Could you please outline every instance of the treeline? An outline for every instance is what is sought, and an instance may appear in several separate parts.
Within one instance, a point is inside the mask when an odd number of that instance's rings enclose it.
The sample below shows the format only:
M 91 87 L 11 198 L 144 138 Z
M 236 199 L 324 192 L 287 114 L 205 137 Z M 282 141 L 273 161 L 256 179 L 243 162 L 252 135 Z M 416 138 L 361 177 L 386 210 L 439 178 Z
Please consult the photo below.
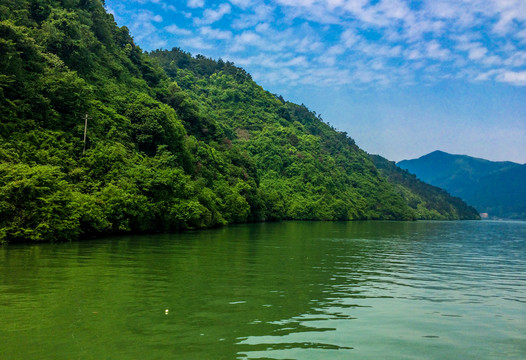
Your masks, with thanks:
M 0 242 L 71 240 L 86 236 L 125 232 L 161 232 L 209 227 L 238 222 L 291 219 L 341 220 L 364 219 L 414 219 L 420 216 L 385 178 L 381 176 L 369 158 L 346 134 L 335 131 L 305 107 L 290 103 L 265 91 L 253 81 L 248 73 L 230 63 L 191 55 L 179 49 L 145 53 L 135 44 L 126 27 L 118 27 L 111 14 L 106 13 L 100 0 L 0 0 Z M 82 141 L 87 122 L 87 142 Z

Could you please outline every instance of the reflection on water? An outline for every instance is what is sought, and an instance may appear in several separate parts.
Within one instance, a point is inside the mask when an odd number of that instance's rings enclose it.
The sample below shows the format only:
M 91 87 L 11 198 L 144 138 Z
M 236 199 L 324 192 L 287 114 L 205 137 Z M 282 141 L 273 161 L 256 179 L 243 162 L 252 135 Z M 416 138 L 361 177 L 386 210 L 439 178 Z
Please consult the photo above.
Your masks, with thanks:
M 350 359 L 422 359 L 525 359 L 526 352 L 526 222 L 357 222 L 335 223 L 311 222 L 285 222 L 236 226 L 220 229 L 169 235 L 123 237 L 76 243 L 33 246 L 0 247 L 0 359 Z

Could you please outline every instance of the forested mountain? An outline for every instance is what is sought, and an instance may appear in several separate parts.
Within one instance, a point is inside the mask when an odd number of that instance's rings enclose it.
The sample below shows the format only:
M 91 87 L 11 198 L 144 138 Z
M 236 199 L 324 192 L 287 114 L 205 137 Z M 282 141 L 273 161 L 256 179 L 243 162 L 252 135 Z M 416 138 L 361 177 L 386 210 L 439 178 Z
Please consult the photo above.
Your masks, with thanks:
M 382 175 L 386 177 L 390 183 L 392 183 L 397 191 L 415 212 L 418 219 L 441 219 L 445 220 L 460 219 L 473 219 L 478 217 L 478 211 L 474 208 L 468 205 L 460 198 L 451 196 L 444 190 L 421 181 L 414 175 L 396 165 L 395 162 L 390 161 L 378 155 L 370 155 L 373 162 Z
M 0 0 L 0 242 L 69 240 L 91 235 L 127 232 L 157 232 L 208 227 L 237 222 L 291 219 L 342 220 L 365 219 L 410 219 L 432 217 L 415 210 L 378 171 L 366 153 L 359 149 L 347 135 L 332 128 L 304 106 L 291 103 L 262 89 L 245 71 L 227 62 L 192 56 L 179 49 L 145 53 L 135 44 L 126 27 L 118 27 L 100 0 Z
M 402 168 L 406 169 L 428 183 L 445 189 L 452 194 L 461 198 L 481 211 L 487 213 L 493 218 L 526 219 L 526 165 L 509 162 L 496 162 L 464 155 L 454 155 L 440 151 L 436 151 L 416 159 L 402 161 L 397 164 Z

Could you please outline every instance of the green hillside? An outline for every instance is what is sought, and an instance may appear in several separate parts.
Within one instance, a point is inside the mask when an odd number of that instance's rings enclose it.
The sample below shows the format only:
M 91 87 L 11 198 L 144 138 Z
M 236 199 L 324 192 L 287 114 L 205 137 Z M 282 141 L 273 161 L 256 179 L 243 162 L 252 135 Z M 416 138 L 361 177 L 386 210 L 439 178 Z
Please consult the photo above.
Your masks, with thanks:
M 0 0 L 0 242 L 39 241 L 64 241 L 94 235 L 129 232 L 161 232 L 217 226 L 238 222 L 290 219 L 335 220 L 375 219 L 414 219 L 420 216 L 378 171 L 369 158 L 347 135 L 332 128 L 304 106 L 291 103 L 265 91 L 243 70 L 230 63 L 192 56 L 178 49 L 145 53 L 135 44 L 126 27 L 117 27 L 111 14 L 106 13 L 100 0 Z

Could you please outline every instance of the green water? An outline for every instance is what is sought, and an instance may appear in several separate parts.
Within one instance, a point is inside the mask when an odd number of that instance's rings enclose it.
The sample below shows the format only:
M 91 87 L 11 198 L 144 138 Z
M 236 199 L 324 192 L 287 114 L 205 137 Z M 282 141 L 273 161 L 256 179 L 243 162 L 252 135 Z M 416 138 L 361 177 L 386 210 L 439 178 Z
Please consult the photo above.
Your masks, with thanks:
M 171 235 L 122 237 L 64 244 L 13 246 L 0 248 L 0 359 L 420 359 L 526 359 L 526 222 L 354 222 L 342 223 L 284 222 L 280 223 L 246 225 Z

